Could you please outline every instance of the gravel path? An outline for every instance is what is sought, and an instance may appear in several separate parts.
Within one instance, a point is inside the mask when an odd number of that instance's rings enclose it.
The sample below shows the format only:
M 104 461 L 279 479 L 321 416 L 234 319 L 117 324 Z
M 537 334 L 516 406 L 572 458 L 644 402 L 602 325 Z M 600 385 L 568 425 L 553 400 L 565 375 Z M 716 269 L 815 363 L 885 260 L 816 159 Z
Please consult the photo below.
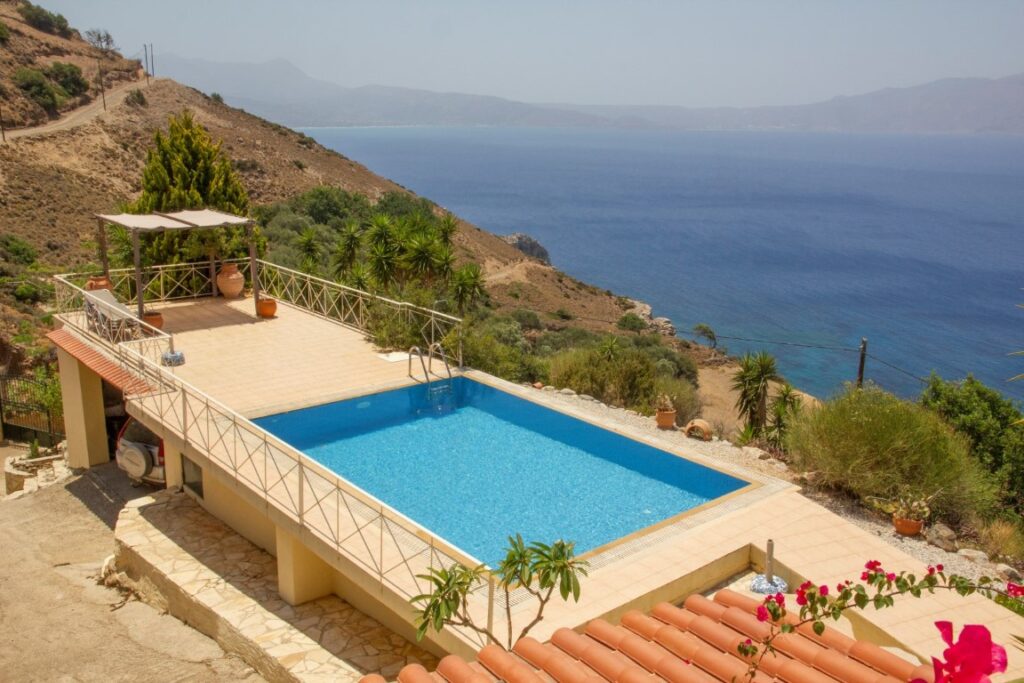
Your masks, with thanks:
M 655 435 L 672 443 L 678 447 L 710 458 L 800 485 L 799 473 L 792 472 L 785 463 L 774 459 L 760 459 L 760 449 L 738 447 L 727 441 L 717 440 L 706 442 L 688 438 L 680 431 L 659 430 L 652 418 L 643 416 L 631 411 L 605 405 L 591 398 L 577 395 L 566 390 L 550 390 L 545 387 L 544 393 L 566 405 L 613 423 Z M 803 487 L 801 494 L 927 565 L 943 564 L 946 571 L 977 579 L 984 575 L 997 578 L 996 568 L 992 564 L 981 565 L 955 553 L 950 553 L 928 543 L 922 538 L 908 538 L 896 534 L 888 520 L 862 506 L 856 500 L 823 491 Z

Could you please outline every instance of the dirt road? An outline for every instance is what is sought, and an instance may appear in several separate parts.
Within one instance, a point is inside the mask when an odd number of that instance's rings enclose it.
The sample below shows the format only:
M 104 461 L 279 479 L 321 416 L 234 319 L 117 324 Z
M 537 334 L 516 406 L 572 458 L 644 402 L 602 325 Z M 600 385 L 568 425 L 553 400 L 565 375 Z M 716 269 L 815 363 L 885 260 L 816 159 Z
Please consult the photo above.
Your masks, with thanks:
M 145 492 L 131 488 L 111 465 L 15 500 L 0 500 L 0 670 L 3 681 L 260 681 L 260 677 L 238 658 L 226 655 L 216 643 L 171 616 L 162 615 L 143 603 L 132 601 L 115 608 L 122 601 L 119 592 L 97 585 L 94 579 L 105 557 L 113 551 L 113 535 L 110 527 L 125 499 Z
M 9 130 L 5 134 L 8 141 L 19 138 L 45 134 L 68 129 L 84 124 L 94 119 L 105 111 L 102 97 L 97 97 L 95 100 L 64 115 L 58 119 L 39 126 Z M 106 108 L 109 110 L 122 102 L 130 91 L 135 89 L 146 90 L 147 83 L 143 80 L 120 84 L 106 91 Z

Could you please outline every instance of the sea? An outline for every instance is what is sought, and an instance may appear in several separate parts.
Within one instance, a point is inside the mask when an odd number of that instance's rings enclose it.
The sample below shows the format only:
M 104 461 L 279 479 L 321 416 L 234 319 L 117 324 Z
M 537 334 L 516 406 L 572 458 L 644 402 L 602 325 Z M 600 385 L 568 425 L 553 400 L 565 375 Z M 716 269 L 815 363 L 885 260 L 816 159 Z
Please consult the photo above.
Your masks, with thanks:
M 690 132 L 641 130 L 472 127 L 382 127 L 374 128 L 307 128 L 306 134 L 493 233 L 528 232 L 548 249 L 554 266 L 586 282 L 651 303 L 655 315 L 669 317 L 684 338 L 698 322 L 710 325 L 731 355 L 764 349 L 776 356 L 781 373 L 797 387 L 826 399 L 856 377 L 860 342 L 867 338 L 866 378 L 903 396 L 916 397 L 930 372 L 955 380 L 970 373 L 1016 400 L 1024 399 L 1024 381 L 1008 381 L 1024 371 L 1024 356 L 1010 355 L 1024 346 L 1024 137 L 989 135 L 884 135 L 778 132 Z

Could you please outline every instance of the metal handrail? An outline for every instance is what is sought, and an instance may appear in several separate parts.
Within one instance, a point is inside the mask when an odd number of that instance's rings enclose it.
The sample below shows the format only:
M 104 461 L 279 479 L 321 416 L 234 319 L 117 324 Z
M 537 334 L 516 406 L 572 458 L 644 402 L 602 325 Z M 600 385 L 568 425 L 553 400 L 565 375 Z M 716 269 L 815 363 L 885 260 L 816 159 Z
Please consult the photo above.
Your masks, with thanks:
M 422 350 L 417 346 L 411 346 L 408 352 L 407 367 L 407 375 L 411 378 L 415 379 L 412 373 L 412 361 L 414 352 L 419 359 L 424 373 L 425 382 L 429 383 L 430 377 L 428 370 L 423 358 Z
M 432 364 L 435 348 L 444 363 L 447 373 L 448 380 L 452 378 L 452 374 L 450 366 L 443 348 L 439 342 L 436 342 L 428 347 L 428 366 L 427 371 L 432 374 Z

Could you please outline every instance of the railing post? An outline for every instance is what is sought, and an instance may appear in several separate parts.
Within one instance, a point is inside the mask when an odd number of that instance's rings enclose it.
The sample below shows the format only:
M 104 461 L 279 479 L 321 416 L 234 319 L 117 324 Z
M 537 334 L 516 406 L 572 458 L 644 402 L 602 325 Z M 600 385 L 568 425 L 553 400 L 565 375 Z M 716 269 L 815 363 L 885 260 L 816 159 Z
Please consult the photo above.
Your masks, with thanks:
M 188 433 L 188 426 L 187 393 L 185 390 L 184 386 L 181 387 L 182 411 L 182 426 L 181 424 L 183 444 L 187 448 L 189 442 Z
M 380 521 L 379 544 L 378 576 L 381 593 L 382 595 L 384 591 L 383 568 L 383 556 L 384 536 L 386 521 L 385 521 L 383 505 L 380 506 Z
M 487 628 L 488 632 L 493 633 L 494 621 L 494 607 L 495 585 L 494 574 L 489 574 L 488 581 L 488 595 L 487 618 Z
M 299 482 L 299 490 L 298 494 L 299 502 L 299 506 L 298 517 L 300 526 L 304 526 L 304 473 L 303 460 L 300 456 L 298 460 Z

